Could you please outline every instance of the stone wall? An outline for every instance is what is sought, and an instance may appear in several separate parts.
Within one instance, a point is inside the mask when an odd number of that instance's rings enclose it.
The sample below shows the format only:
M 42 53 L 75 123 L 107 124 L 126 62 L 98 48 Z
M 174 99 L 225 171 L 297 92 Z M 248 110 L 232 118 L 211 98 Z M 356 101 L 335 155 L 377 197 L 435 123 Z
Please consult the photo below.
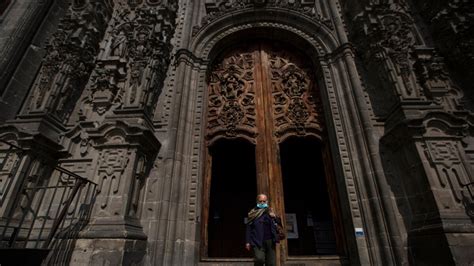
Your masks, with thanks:
M 227 0 L 173 1 L 167 0 L 94 0 L 44 1 L 14 0 L 0 18 L 0 122 L 0 137 L 29 148 L 38 146 L 45 156 L 65 168 L 98 184 L 98 194 L 90 223 L 81 233 L 73 250 L 63 257 L 72 264 L 203 265 L 233 263 L 225 260 L 209 260 L 202 251 L 203 154 L 207 112 L 207 76 L 210 66 L 222 51 L 240 42 L 263 38 L 287 43 L 305 52 L 314 65 L 323 106 L 341 206 L 344 233 L 347 237 L 346 252 L 341 260 L 364 265 L 449 264 L 470 265 L 474 260 L 471 253 L 474 244 L 473 225 L 474 127 L 472 88 L 472 4 L 467 0 L 454 1 L 250 0 L 241 1 Z M 354 228 L 362 228 L 364 234 L 355 236 Z M 307 263 L 317 263 L 317 258 L 309 258 Z M 283 256 L 287 263 L 298 263 Z

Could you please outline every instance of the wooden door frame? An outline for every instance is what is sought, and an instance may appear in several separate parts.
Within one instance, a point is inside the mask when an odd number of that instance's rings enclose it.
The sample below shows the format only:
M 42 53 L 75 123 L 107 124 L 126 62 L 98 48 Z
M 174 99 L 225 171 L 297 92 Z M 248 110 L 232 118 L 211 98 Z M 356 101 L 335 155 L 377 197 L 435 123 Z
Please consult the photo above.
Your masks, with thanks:
M 259 164 L 256 162 L 257 174 L 256 172 L 257 193 L 265 193 L 269 196 L 272 205 L 278 214 L 281 216 L 283 224 L 286 224 L 282 176 L 280 160 L 280 143 L 273 138 L 271 134 L 259 134 L 259 138 L 265 143 L 269 139 L 270 144 L 263 145 L 268 154 L 273 154 L 278 162 L 274 164 L 265 171 L 259 173 Z M 321 141 L 321 151 L 325 174 L 326 183 L 330 200 L 331 215 L 333 219 L 334 233 L 342 237 L 336 240 L 337 248 L 339 255 L 325 257 L 342 257 L 347 254 L 346 240 L 343 233 L 344 229 L 342 225 L 339 200 L 339 195 L 337 192 L 337 187 L 329 143 L 328 144 L 326 136 L 325 141 Z M 208 253 L 209 244 L 208 241 L 208 227 L 212 171 L 212 156 L 210 152 L 210 148 L 217 139 L 210 143 L 204 140 L 203 158 L 205 163 L 203 165 L 203 174 L 204 178 L 202 190 L 201 229 L 201 238 L 202 242 L 200 248 L 201 261 L 248 261 L 248 259 L 242 258 L 209 258 Z M 287 241 L 286 239 L 277 245 L 277 253 L 278 263 L 301 259 L 298 257 L 292 257 L 288 256 Z M 263 73 L 269 73 L 268 69 L 266 70 L 253 70 L 261 76 L 255 80 L 260 81 L 261 87 L 267 86 L 268 79 Z M 274 120 L 257 116 L 257 120 L 264 121 L 265 127 L 272 125 Z M 261 61 L 263 52 L 261 47 L 258 58 L 260 67 L 265 68 Z M 255 144 L 255 158 L 259 158 L 258 153 L 261 152 L 257 147 L 263 147 Z M 305 256 L 305 259 L 312 261 L 322 256 Z M 205 125 L 207 125 L 207 109 L 204 116 Z M 317 84 L 317 79 L 313 77 L 312 83 Z M 271 92 L 267 96 L 261 98 L 266 99 L 271 96 Z M 324 131 L 323 137 L 327 135 L 327 131 Z M 268 104 L 262 104 L 266 107 L 271 106 Z M 259 91 L 263 92 L 265 91 L 262 87 Z M 268 173 L 265 177 L 262 175 Z

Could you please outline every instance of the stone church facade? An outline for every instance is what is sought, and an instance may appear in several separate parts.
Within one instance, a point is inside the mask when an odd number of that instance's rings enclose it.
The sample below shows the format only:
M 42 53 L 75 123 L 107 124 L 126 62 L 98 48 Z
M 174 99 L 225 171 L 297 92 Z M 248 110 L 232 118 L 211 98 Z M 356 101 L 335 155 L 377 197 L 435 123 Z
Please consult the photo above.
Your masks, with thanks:
M 48 215 L 50 208 L 39 204 L 36 210 L 25 211 L 24 202 L 35 203 L 40 194 L 23 193 L 38 184 L 69 183 L 54 174 L 55 169 L 80 177 L 96 186 L 87 221 L 71 239 L 62 228 L 53 238 L 57 241 L 68 238 L 67 246 L 46 247 L 64 255 L 50 264 L 98 265 L 252 265 L 251 256 L 243 251 L 244 218 L 258 192 L 268 193 L 273 207 L 286 223 L 289 237 L 276 246 L 279 265 L 472 265 L 474 261 L 474 67 L 474 4 L 467 0 L 432 1 L 388 0 L 85 0 L 56 1 L 0 0 L 0 131 L 2 167 L 0 171 L 0 229 L 13 225 L 23 211 L 26 220 L 43 215 L 43 228 L 55 233 L 55 217 Z M 23 151 L 14 167 L 6 169 L 10 143 Z M 1 249 L 12 248 L 12 232 L 4 229 Z M 59 205 L 54 195 L 44 192 L 41 197 Z M 36 222 L 25 238 L 38 233 Z

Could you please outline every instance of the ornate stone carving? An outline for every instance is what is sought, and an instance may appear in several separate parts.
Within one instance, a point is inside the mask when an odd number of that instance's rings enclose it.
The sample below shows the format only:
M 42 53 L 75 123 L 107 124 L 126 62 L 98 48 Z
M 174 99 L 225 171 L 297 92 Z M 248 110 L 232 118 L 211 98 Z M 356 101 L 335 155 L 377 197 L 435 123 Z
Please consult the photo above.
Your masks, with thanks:
M 103 150 L 101 153 L 100 158 L 98 162 L 98 172 L 99 180 L 97 189 L 99 194 L 98 195 L 100 200 L 99 204 L 101 209 L 105 209 L 108 205 L 111 198 L 118 193 L 121 187 L 121 182 L 124 177 L 122 177 L 123 172 L 128 165 L 129 159 L 131 152 L 126 149 L 112 149 L 108 150 Z
M 412 55 L 416 58 L 416 62 L 414 65 L 415 72 L 420 83 L 424 90 L 424 94 L 436 104 L 442 106 L 447 111 L 454 111 L 462 108 L 462 107 L 459 101 L 462 95 L 452 82 L 448 73 L 445 67 L 443 58 L 436 55 L 434 49 L 426 49 L 416 48 Z
M 356 39 L 361 52 L 364 52 L 364 57 L 369 61 L 385 63 L 386 75 L 397 84 L 397 77 L 389 73 L 392 68 L 401 79 L 401 85 L 396 86 L 397 92 L 403 99 L 418 98 L 422 96 L 421 91 L 417 89 L 412 67 L 412 62 L 410 54 L 416 42 L 415 35 L 413 31 L 413 19 L 404 6 L 397 4 L 374 4 L 366 7 L 364 11 L 355 18 L 355 22 L 357 26 L 359 35 Z
M 254 99 L 255 95 L 254 84 L 254 60 L 251 53 L 236 53 L 224 59 L 222 64 L 216 66 L 209 79 L 208 132 L 207 138 L 211 140 L 222 133 L 229 137 L 235 137 L 243 134 L 248 138 L 252 139 L 256 135 L 255 122 L 255 106 Z
M 449 142 L 448 142 L 427 141 L 427 145 L 429 153 L 431 160 L 435 163 L 443 163 L 447 165 L 445 166 L 449 166 L 454 163 L 458 163 L 460 162 L 460 158 L 457 152 L 457 149 L 453 142 Z
M 464 93 L 464 107 L 474 111 L 474 90 L 472 90 L 472 85 L 474 81 L 474 5 L 472 1 L 466 0 L 448 0 L 446 1 L 415 1 L 414 3 L 419 10 L 419 13 L 426 23 L 431 32 L 432 38 L 436 49 L 446 62 L 449 70 L 454 74 L 452 77 L 457 84 L 466 86 Z
M 443 197 L 444 201 L 442 200 L 443 205 L 447 208 L 460 207 L 464 205 L 466 201 L 470 203 L 474 203 L 474 195 L 470 192 L 466 186 L 470 181 L 468 177 L 470 170 L 466 169 L 460 157 L 458 145 L 453 141 L 434 140 L 432 141 L 426 141 L 426 153 L 431 162 L 435 165 L 437 180 L 441 188 L 446 188 L 450 190 L 452 195 L 453 203 L 446 202 L 446 197 Z M 467 209 L 465 211 L 471 211 L 473 210 Z
M 93 69 L 95 57 L 98 52 L 98 44 L 104 33 L 106 24 L 110 16 L 112 7 L 107 1 L 99 0 L 84 1 L 73 1 L 66 15 L 61 21 L 59 28 L 47 47 L 47 54 L 43 60 L 43 64 L 34 84 L 29 102 L 26 106 L 25 114 L 41 112 L 39 113 L 49 112 L 54 114 L 62 120 L 66 119 L 72 110 L 76 101 L 85 85 L 88 76 Z
M 101 104 L 94 103 L 93 114 L 85 111 L 88 107 L 84 105 L 83 119 L 94 119 L 95 113 L 101 116 L 110 110 L 118 110 L 133 109 L 149 111 L 153 108 L 161 89 L 170 60 L 171 47 L 170 40 L 173 33 L 177 7 L 176 3 L 169 4 L 153 1 L 149 4 L 138 1 L 129 1 L 129 6 L 121 6 L 112 19 L 111 29 L 102 44 L 104 48 L 99 57 L 96 69 L 100 80 L 101 73 L 105 70 L 109 72 L 108 91 L 110 96 L 108 102 L 105 101 Z M 97 78 L 92 80 L 89 91 L 84 97 L 93 103 L 97 89 Z
M 130 31 L 129 30 L 128 27 L 124 26 L 117 29 L 114 29 L 112 35 L 113 33 L 112 41 L 110 46 L 111 50 L 110 55 L 112 56 L 125 57 L 128 51 L 127 48 L 128 43 L 127 40 L 126 32 Z
M 89 151 L 91 145 L 89 137 L 87 133 L 85 132 L 81 132 L 80 134 L 79 149 L 80 155 L 83 157 L 87 155 Z
M 94 111 L 100 115 L 102 115 L 114 105 L 119 105 L 121 101 L 121 97 L 120 90 L 116 83 L 116 77 L 118 74 L 113 69 L 97 68 L 92 76 L 93 81 L 89 89 L 89 94 L 88 92 L 87 97 L 84 101 L 84 105 L 91 105 Z M 81 114 L 85 115 L 86 113 L 84 106 L 81 110 Z
M 245 9 L 264 8 L 279 8 L 292 10 L 301 13 L 301 14 L 310 18 L 321 22 L 328 27 L 332 29 L 333 25 L 331 21 L 325 14 L 328 14 L 328 10 L 325 10 L 326 6 L 321 4 L 321 1 L 317 0 L 295 0 L 291 1 L 285 0 L 244 0 L 240 1 L 234 0 L 212 0 L 210 1 L 206 1 L 206 15 L 202 18 L 200 26 L 195 26 L 193 29 L 193 35 L 195 35 L 201 28 L 219 18 L 231 12 L 238 11 Z
M 446 54 L 455 55 L 457 61 L 463 64 L 470 65 L 471 67 L 474 60 L 474 39 L 471 32 L 474 30 L 474 6 L 472 2 L 468 0 L 449 0 L 441 2 L 429 1 L 418 1 L 415 3 L 420 9 L 420 15 L 426 19 L 430 27 L 432 28 L 434 37 L 438 40 L 437 46 L 444 52 L 449 52 L 444 49 L 448 48 L 451 52 Z M 452 49 L 454 43 L 457 49 Z

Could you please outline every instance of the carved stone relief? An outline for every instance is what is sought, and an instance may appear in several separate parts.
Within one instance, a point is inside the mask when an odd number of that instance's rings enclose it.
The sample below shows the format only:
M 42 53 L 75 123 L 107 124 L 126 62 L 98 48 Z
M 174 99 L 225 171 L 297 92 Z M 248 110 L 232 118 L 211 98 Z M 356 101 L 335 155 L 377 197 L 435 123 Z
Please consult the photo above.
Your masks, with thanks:
M 92 110 L 98 114 L 102 115 L 114 105 L 120 105 L 122 96 L 121 92 L 116 83 L 116 78 L 114 78 L 120 74 L 116 73 L 118 72 L 111 69 L 100 68 L 96 68 L 92 76 L 93 83 L 91 84 L 87 98 L 83 102 L 92 106 Z M 85 113 L 81 112 L 81 115 L 86 115 Z
M 359 48 L 367 62 L 371 61 L 383 65 L 387 77 L 395 83 L 397 83 L 397 76 L 400 77 L 400 85 L 396 86 L 396 90 L 402 100 L 419 98 L 423 96 L 422 92 L 417 88 L 416 80 L 413 71 L 412 62 L 410 54 L 417 41 L 416 36 L 413 30 L 413 20 L 405 7 L 397 4 L 384 4 L 382 5 L 370 5 L 360 14 L 354 20 L 360 34 L 356 40 Z M 395 75 L 390 73 L 393 68 Z
M 414 4 L 418 9 L 420 15 L 424 20 L 429 29 L 435 46 L 440 55 L 444 57 L 450 72 L 457 74 L 452 77 L 460 85 L 465 85 L 464 96 L 465 107 L 469 107 L 470 111 L 474 111 L 474 95 L 471 84 L 474 82 L 474 24 L 474 6 L 471 0 L 448 0 L 446 1 L 415 1 Z
M 465 167 L 460 156 L 458 145 L 453 141 L 430 140 L 425 142 L 426 154 L 427 156 L 435 167 L 436 170 L 437 182 L 442 189 L 449 189 L 450 191 L 452 202 L 447 201 L 447 197 L 439 197 L 439 199 L 444 206 L 445 209 L 463 208 L 463 205 L 474 203 L 474 195 L 466 186 L 470 183 L 469 172 Z M 471 211 L 473 210 L 467 209 L 465 211 Z M 440 192 L 434 191 L 435 194 Z
M 89 75 L 93 69 L 95 57 L 98 52 L 99 42 L 103 35 L 107 23 L 111 13 L 112 6 L 106 1 L 94 1 L 74 1 L 69 9 L 67 14 L 61 21 L 58 31 L 54 34 L 52 39 L 47 47 L 47 54 L 44 59 L 42 66 L 33 87 L 29 101 L 22 113 L 26 114 L 43 113 L 48 112 L 56 115 L 60 120 L 64 121 L 70 114 L 80 93 L 86 82 Z
M 416 59 L 416 63 L 414 65 L 414 70 L 427 98 L 433 101 L 434 104 L 443 107 L 444 110 L 449 111 L 459 110 L 462 109 L 460 101 L 462 95 L 460 91 L 453 83 L 445 66 L 443 58 L 435 54 L 434 49 L 424 49 L 418 48 L 414 50 L 413 55 Z
M 106 211 L 110 201 L 115 196 L 121 196 L 120 191 L 123 187 L 124 183 L 123 179 L 126 179 L 122 175 L 129 162 L 129 158 L 132 152 L 126 149 L 114 149 L 112 150 L 105 150 L 101 151 L 100 158 L 98 162 L 98 170 L 97 174 L 99 179 L 97 191 L 98 193 L 98 204 L 103 211 L 99 211 L 99 216 L 112 216 L 114 210 L 110 210 Z
M 358 47 L 366 63 L 373 66 L 370 71 L 374 72 L 378 65 L 383 66 L 383 71 L 377 70 L 379 77 L 382 81 L 387 79 L 392 82 L 402 104 L 405 102 L 410 105 L 409 100 L 416 100 L 422 102 L 424 106 L 428 106 L 447 111 L 461 110 L 461 99 L 463 95 L 453 82 L 444 64 L 444 59 L 437 54 L 434 48 L 426 47 L 424 43 L 420 41 L 420 37 L 415 29 L 415 22 L 405 3 L 398 4 L 369 4 L 362 13 L 356 17 L 354 21 L 358 28 L 358 34 L 356 38 Z
M 82 115 L 80 119 L 85 120 L 96 120 L 112 110 L 133 109 L 138 109 L 150 112 L 153 108 L 161 89 L 170 60 L 171 47 L 170 40 L 174 30 L 175 19 L 177 7 L 177 3 L 164 4 L 154 0 L 149 5 L 140 1 L 129 1 L 129 5 L 121 6 L 114 14 L 111 25 L 102 44 L 103 50 L 99 55 L 95 73 L 90 80 L 87 92 L 83 97 L 81 111 Z M 102 100 L 96 101 L 98 91 L 105 94 Z M 107 88 L 103 90 L 97 90 L 98 83 L 103 83 Z
M 201 25 L 193 27 L 193 35 L 197 34 L 200 29 L 221 17 L 231 12 L 239 11 L 247 9 L 262 8 L 276 8 L 292 10 L 297 12 L 312 19 L 320 22 L 331 29 L 333 29 L 333 24 L 329 16 L 329 11 L 327 5 L 320 0 L 295 0 L 291 1 L 285 0 L 245 0 L 241 1 L 233 0 L 213 0 L 209 1 L 206 1 L 206 15 L 201 20 Z

